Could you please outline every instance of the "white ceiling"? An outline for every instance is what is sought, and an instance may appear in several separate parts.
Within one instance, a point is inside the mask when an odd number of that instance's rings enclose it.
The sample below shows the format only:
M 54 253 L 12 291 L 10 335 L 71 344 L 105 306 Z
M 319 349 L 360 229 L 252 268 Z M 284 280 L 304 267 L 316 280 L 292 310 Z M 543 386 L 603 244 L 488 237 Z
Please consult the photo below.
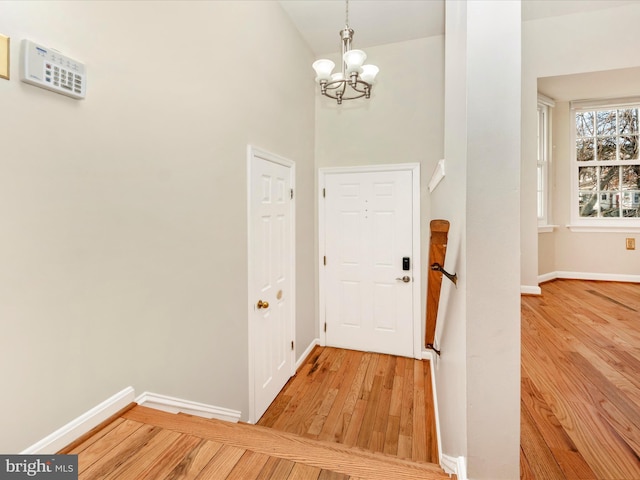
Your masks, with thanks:
M 349 0 L 349 26 L 355 30 L 353 47 L 363 49 L 373 46 L 444 34 L 445 0 Z M 340 50 L 339 32 L 345 25 L 345 0 L 280 0 L 280 3 L 316 56 L 334 53 Z M 559 101 L 639 95 L 640 67 L 623 70 L 580 74 L 539 79 L 539 90 L 546 95 Z M 640 0 L 522 0 L 522 19 L 526 21 L 617 7 L 640 2 Z
M 444 0 L 350 0 L 349 5 L 349 25 L 354 31 L 353 47 L 362 49 L 372 46 L 398 42 L 437 35 L 444 33 Z M 316 55 L 338 52 L 341 47 L 339 32 L 345 25 L 345 2 L 341 0 L 281 0 L 280 3 Z
M 444 34 L 445 0 L 349 0 L 349 25 L 355 32 L 353 44 L 356 49 Z M 280 0 L 280 2 L 316 56 L 340 51 L 340 39 L 338 33 L 344 26 L 345 18 L 345 2 L 341 0 Z M 640 0 L 522 0 L 522 16 L 524 21 L 615 7 L 637 2 Z

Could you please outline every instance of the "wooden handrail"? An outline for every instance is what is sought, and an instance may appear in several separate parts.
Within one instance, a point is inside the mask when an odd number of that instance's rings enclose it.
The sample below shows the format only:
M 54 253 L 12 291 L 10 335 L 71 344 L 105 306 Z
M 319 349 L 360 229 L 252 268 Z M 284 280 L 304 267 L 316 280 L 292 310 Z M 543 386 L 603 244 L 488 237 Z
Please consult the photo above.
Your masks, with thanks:
M 441 269 L 428 268 L 428 275 L 425 340 L 425 346 L 439 353 L 434 346 L 435 334 L 441 287 L 443 274 Z M 446 220 L 437 219 L 430 222 L 430 233 L 429 266 L 436 265 L 443 266 L 446 252 L 450 222 Z

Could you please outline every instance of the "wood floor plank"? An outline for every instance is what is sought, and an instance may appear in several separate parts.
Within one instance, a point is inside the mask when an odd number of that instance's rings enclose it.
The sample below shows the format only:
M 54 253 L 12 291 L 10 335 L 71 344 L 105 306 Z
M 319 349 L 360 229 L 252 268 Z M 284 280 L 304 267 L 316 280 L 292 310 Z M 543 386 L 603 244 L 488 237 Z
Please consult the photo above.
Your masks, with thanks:
M 99 442 L 88 448 L 83 455 L 79 455 L 79 479 L 84 480 L 101 480 L 118 468 L 132 456 L 136 454 L 142 447 L 152 440 L 154 436 L 160 433 L 162 429 L 152 425 L 144 424 L 144 422 L 138 422 L 143 424 L 126 437 L 120 438 L 118 443 L 107 448 Z M 96 451 L 100 452 L 99 457 L 95 460 Z
M 385 433 L 385 437 L 384 448 L 383 453 L 396 456 L 398 455 L 398 444 L 400 432 L 400 416 L 389 416 L 387 424 L 387 430 Z
M 288 477 L 295 464 L 291 461 L 274 457 L 270 457 L 269 459 L 260 473 L 256 478 L 256 480 L 285 479 Z
M 194 480 L 224 445 L 222 443 L 211 441 L 201 440 L 199 444 L 187 455 L 175 467 L 166 477 L 165 480 Z
M 526 455 L 521 446 L 520 463 L 520 480 L 535 480 L 534 472 L 532 472 L 527 459 Z
M 182 436 L 179 432 L 165 430 L 161 430 L 136 450 L 132 450 L 130 455 L 109 472 L 104 472 L 101 478 L 105 480 L 122 479 L 139 479 L 144 478 L 146 473 L 154 467 L 167 449 L 171 448 L 176 441 Z
M 342 443 L 349 446 L 355 446 L 358 440 L 360 431 L 362 425 L 368 402 L 362 399 L 358 399 L 352 413 L 344 417 L 348 422 L 348 426 Z
M 400 418 L 400 432 L 398 444 L 398 456 L 402 458 L 411 458 L 413 449 L 412 445 L 413 439 L 414 392 L 414 385 L 413 362 L 406 362 L 406 366 L 404 375 L 402 407 Z
M 365 410 L 356 445 L 362 448 L 368 448 L 373 432 L 374 425 L 379 404 L 384 377 L 383 376 L 375 375 L 372 380 L 370 389 L 366 396 L 366 403 Z
M 400 417 L 402 409 L 402 404 L 404 380 L 406 360 L 401 357 L 396 359 L 392 389 L 391 403 L 390 404 L 389 415 Z
M 348 358 L 345 363 L 343 374 L 338 377 L 342 380 L 338 386 L 337 394 L 317 439 L 328 441 L 335 441 L 339 442 L 344 435 L 345 429 L 343 409 L 348 408 L 347 403 L 347 398 L 351 393 L 351 387 L 357 384 L 356 380 L 356 376 L 359 370 L 358 363 L 360 356 L 353 351 L 347 351 Z M 357 393 L 353 392 L 353 399 L 357 398 Z
M 111 450 L 125 438 L 129 436 L 142 427 L 142 423 L 129 420 L 121 419 L 122 421 L 105 433 L 99 432 L 95 439 L 91 438 L 73 448 L 69 453 L 74 454 L 84 453 L 79 459 L 79 471 L 85 470 L 95 462 L 102 459 L 105 454 Z
M 194 436 L 183 434 L 176 441 L 169 444 L 155 459 L 151 460 L 146 452 L 143 455 L 148 464 L 147 468 L 143 470 L 133 470 L 136 475 L 128 475 L 137 480 L 155 480 L 160 478 L 165 479 L 172 476 L 175 469 L 179 465 L 203 442 L 200 438 Z M 121 475 L 114 478 L 124 478 Z
M 360 394 L 363 388 L 364 379 L 372 356 L 357 352 L 358 366 L 348 390 L 338 418 L 339 418 L 333 433 L 333 439 L 326 437 L 322 439 L 350 445 L 354 445 L 357 438 L 365 405 L 363 401 L 359 400 Z M 357 424 L 352 424 L 351 421 L 355 415 Z
M 533 421 L 526 410 L 521 414 L 521 447 L 534 478 L 543 478 L 549 480 L 564 480 L 565 476 L 556 461 L 552 453 L 546 444 L 542 439 L 540 434 Z
M 335 472 L 334 472 L 327 470 L 322 470 L 319 476 L 318 475 L 318 480 L 348 480 L 349 476 Z
M 287 478 L 287 480 L 317 480 L 321 472 L 320 468 L 307 465 L 299 463 L 296 463 L 291 472 Z
M 424 362 L 414 362 L 414 401 L 413 399 L 414 410 L 412 436 L 412 459 L 420 461 L 427 461 L 427 448 L 426 429 L 425 427 L 427 422 L 426 413 L 424 375 Z
M 246 451 L 246 449 L 236 447 L 228 445 L 223 445 L 197 477 L 196 480 L 209 480 L 219 478 L 226 478 Z
M 231 471 L 225 478 L 228 480 L 254 480 L 260 475 L 268 460 L 269 456 L 265 454 L 258 453 L 247 450 L 242 456 Z
M 563 449 L 572 451 L 576 449 L 575 445 L 570 438 L 537 388 L 529 378 L 522 379 L 521 390 L 522 409 L 526 411 L 531 417 L 539 428 L 546 444 L 553 448 Z
M 369 444 L 367 448 L 372 451 L 377 452 L 384 452 L 384 443 L 386 439 L 387 427 L 388 422 L 392 391 L 391 388 L 386 387 L 388 383 L 387 374 L 382 379 L 382 384 L 376 414 L 374 421 L 372 435 Z

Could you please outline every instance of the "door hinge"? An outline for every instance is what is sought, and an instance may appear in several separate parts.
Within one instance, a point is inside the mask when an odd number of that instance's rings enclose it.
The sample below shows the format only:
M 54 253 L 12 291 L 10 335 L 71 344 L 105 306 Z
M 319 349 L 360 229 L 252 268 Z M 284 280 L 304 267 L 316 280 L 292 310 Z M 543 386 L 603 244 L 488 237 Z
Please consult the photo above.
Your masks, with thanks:
M 294 341 L 291 341 L 291 350 L 294 350 Z
M 326 267 L 327 263 L 327 259 L 325 255 L 323 258 L 323 263 Z
M 290 198 L 293 199 L 294 197 L 294 191 L 292 187 L 290 190 Z
M 326 334 L 327 328 L 327 324 L 325 321 L 324 326 L 324 331 Z
M 324 188 L 323 187 L 322 192 L 323 198 L 326 198 L 326 189 Z

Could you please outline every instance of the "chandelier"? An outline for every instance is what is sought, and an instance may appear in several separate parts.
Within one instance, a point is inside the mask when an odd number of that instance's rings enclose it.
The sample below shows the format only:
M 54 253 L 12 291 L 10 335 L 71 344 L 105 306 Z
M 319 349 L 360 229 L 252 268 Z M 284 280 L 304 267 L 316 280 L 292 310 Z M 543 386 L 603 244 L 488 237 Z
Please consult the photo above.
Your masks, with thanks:
M 336 63 L 327 59 L 321 59 L 314 62 L 312 66 L 317 74 L 316 81 L 321 86 L 321 94 L 336 100 L 339 105 L 344 100 L 349 100 L 363 97 L 370 98 L 372 86 L 379 69 L 376 65 L 364 64 L 366 57 L 365 51 L 351 49 L 354 30 L 349 27 L 349 11 L 348 0 L 346 0 L 345 28 L 340 31 L 343 64 L 342 62 L 342 72 L 332 73 Z

